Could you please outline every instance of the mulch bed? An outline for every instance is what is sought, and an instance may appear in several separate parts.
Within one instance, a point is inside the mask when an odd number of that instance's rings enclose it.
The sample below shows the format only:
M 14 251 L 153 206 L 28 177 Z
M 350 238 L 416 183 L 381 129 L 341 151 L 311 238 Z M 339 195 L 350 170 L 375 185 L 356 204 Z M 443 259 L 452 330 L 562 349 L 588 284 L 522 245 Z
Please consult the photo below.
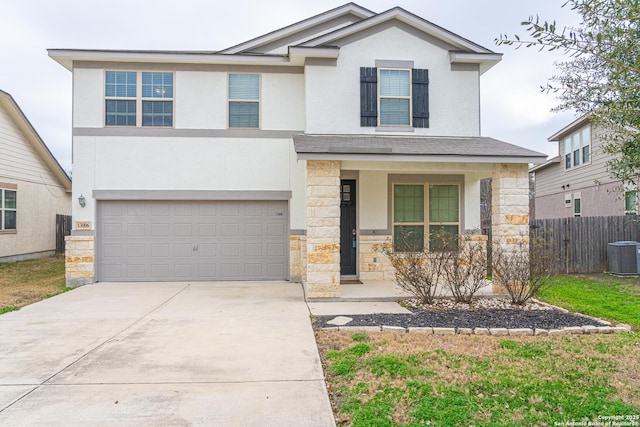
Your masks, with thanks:
M 354 319 L 345 326 L 380 326 L 421 327 L 470 328 L 505 328 L 558 329 L 563 327 L 580 326 L 605 326 L 605 324 L 587 317 L 561 312 L 557 310 L 532 310 L 504 309 L 450 310 L 439 309 L 435 310 L 419 311 L 408 314 L 393 314 L 343 315 Z M 315 316 L 313 320 L 314 328 L 318 329 L 335 326 L 327 323 L 338 316 Z

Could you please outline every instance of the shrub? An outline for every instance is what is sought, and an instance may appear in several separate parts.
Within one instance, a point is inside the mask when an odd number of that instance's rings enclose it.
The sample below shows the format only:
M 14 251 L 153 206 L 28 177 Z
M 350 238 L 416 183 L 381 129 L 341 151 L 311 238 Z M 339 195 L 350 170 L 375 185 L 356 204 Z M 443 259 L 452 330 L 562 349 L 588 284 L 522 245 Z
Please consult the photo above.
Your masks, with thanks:
M 444 271 L 445 286 L 452 294 L 456 302 L 470 303 L 475 295 L 480 289 L 488 284 L 487 277 L 487 249 L 484 242 L 474 240 L 472 236 L 465 235 L 461 236 L 445 235 L 442 236 L 442 243 L 443 253 L 446 260 Z
M 493 249 L 493 260 L 494 280 L 498 280 L 510 295 L 513 304 L 523 305 L 530 299 L 546 289 L 552 284 L 552 278 L 558 273 L 555 269 L 557 257 L 552 247 L 542 238 L 530 238 L 523 237 L 509 250 L 497 244 Z

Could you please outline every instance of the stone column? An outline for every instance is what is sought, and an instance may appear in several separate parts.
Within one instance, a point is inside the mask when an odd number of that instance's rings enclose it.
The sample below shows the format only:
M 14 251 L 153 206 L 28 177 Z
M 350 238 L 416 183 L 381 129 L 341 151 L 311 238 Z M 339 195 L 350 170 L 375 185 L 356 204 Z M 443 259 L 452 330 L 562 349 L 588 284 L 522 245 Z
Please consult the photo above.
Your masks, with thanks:
M 95 254 L 94 243 L 94 236 L 76 236 L 72 235 L 65 237 L 65 274 L 67 287 L 76 287 L 95 282 L 95 266 L 94 259 Z
M 529 241 L 529 181 L 527 164 L 496 164 L 492 177 L 492 244 L 494 248 L 499 246 L 506 252 L 518 250 L 522 250 L 521 241 Z M 494 276 L 494 293 L 507 293 L 499 281 L 499 278 Z
M 308 299 L 321 298 L 334 298 L 340 296 L 340 161 L 321 161 L 307 160 L 306 165 L 306 200 L 307 204 L 306 221 L 307 229 L 306 252 L 306 294 Z

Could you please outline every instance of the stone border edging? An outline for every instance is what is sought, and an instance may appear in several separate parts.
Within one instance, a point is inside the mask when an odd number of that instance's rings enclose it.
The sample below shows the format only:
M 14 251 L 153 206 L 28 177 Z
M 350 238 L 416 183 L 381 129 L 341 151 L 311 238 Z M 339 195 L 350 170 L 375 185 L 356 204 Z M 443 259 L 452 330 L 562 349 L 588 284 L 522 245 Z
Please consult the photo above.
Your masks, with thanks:
M 631 326 L 624 324 L 619 324 L 615 326 L 597 326 L 587 325 L 579 327 L 563 327 L 558 329 L 518 328 L 511 329 L 505 328 L 457 328 L 427 327 L 409 327 L 389 326 L 385 325 L 379 326 L 348 326 L 326 327 L 321 329 L 327 331 L 366 332 L 384 332 L 415 333 L 431 335 L 480 335 L 503 336 L 564 336 L 569 335 L 594 334 L 632 333 Z

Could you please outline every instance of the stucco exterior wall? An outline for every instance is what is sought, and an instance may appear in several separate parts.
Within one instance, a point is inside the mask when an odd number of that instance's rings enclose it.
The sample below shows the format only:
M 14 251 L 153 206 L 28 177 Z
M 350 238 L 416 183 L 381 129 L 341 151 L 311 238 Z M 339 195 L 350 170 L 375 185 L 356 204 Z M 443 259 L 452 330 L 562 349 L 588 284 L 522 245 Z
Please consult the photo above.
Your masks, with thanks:
M 589 217 L 594 216 L 613 216 L 624 215 L 624 201 L 622 193 L 619 190 L 618 184 L 614 183 L 584 188 L 571 189 L 552 194 L 536 197 L 535 202 L 535 219 L 546 219 L 572 217 L 574 216 L 574 211 L 573 200 L 578 193 L 581 197 L 581 216 Z M 565 196 L 569 196 L 572 200 L 572 204 L 565 208 Z
M 49 184 L 41 184 L 17 180 L 10 180 L 0 177 L 0 181 L 4 182 L 9 181 L 17 185 L 17 208 L 16 219 L 17 229 L 15 234 L 0 234 L 0 261 L 5 257 L 32 254 L 43 252 L 55 251 L 56 245 L 56 214 L 62 214 L 67 215 L 71 214 L 71 195 L 61 187 Z
M 430 127 L 423 129 L 412 129 L 411 135 L 434 135 L 479 136 L 479 71 L 452 71 L 448 50 L 441 46 L 435 45 L 401 28 L 391 27 L 362 39 L 343 42 L 336 66 L 306 66 L 306 108 L 307 114 L 306 133 L 350 134 L 376 134 L 374 127 L 360 127 L 360 67 L 375 67 L 375 60 L 393 60 L 414 61 L 414 68 L 429 69 L 429 89 Z

